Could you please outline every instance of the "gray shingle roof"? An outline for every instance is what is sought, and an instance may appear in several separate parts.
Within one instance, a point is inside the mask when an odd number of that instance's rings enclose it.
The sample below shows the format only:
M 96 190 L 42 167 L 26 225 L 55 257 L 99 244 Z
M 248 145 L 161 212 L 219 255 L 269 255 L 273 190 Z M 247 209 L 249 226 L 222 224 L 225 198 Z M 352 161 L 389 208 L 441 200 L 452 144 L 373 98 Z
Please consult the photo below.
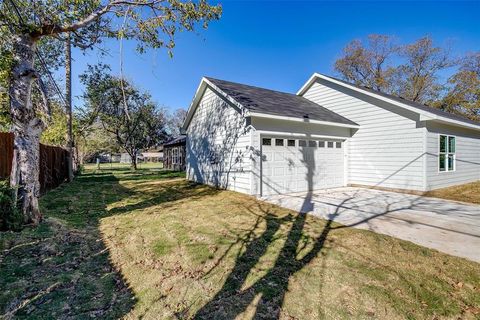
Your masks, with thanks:
M 174 138 L 168 142 L 163 145 L 164 147 L 166 146 L 170 146 L 180 144 L 182 144 L 186 142 L 186 137 L 185 135 L 181 135 Z
M 323 76 L 355 87 L 384 97 L 407 105 L 412 107 L 444 117 L 450 119 L 457 120 L 476 125 L 480 125 L 480 122 L 475 121 L 467 118 L 463 116 L 452 113 L 433 107 L 423 104 L 390 94 L 384 93 L 377 90 L 352 83 L 348 82 L 344 80 L 322 74 Z
M 351 125 L 357 125 L 356 123 L 301 96 L 242 84 L 206 77 L 211 82 L 221 90 L 243 106 L 252 112 L 267 114 L 300 118 L 308 117 L 308 119 Z

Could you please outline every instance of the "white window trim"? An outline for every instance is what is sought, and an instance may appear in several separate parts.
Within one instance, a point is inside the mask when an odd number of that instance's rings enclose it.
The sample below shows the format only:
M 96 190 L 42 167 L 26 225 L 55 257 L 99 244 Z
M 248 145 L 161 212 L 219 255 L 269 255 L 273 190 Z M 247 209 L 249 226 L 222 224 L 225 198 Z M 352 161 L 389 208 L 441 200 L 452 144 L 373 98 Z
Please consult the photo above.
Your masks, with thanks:
M 177 151 L 179 151 L 175 146 L 172 150 L 172 164 L 179 164 L 179 152 Z
M 453 135 L 443 134 L 438 134 L 438 141 L 437 146 L 438 150 L 438 158 L 437 165 L 438 173 L 444 173 L 455 172 L 456 170 L 456 162 L 457 142 L 457 136 Z M 451 154 L 449 148 L 449 137 L 453 137 L 455 140 L 455 151 L 453 154 L 453 169 L 451 170 L 448 169 L 448 155 Z M 440 142 L 441 136 L 445 136 L 447 140 L 447 148 L 446 152 L 442 153 L 440 151 Z M 440 157 L 441 153 L 446 155 L 445 160 L 445 171 L 441 171 L 440 168 Z

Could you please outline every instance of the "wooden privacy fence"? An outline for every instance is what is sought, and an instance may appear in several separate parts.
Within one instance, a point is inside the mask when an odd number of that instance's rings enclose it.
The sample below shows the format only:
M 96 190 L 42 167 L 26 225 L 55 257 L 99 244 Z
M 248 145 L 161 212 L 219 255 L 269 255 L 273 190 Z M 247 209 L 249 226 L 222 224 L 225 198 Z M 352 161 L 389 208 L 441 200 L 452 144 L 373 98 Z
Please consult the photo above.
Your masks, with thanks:
M 39 177 L 42 195 L 48 190 L 56 187 L 68 179 L 68 151 L 60 147 L 51 146 L 40 144 L 40 170 Z M 9 177 L 12 168 L 13 152 L 13 133 L 8 133 L 0 132 L 0 178 L 5 179 Z

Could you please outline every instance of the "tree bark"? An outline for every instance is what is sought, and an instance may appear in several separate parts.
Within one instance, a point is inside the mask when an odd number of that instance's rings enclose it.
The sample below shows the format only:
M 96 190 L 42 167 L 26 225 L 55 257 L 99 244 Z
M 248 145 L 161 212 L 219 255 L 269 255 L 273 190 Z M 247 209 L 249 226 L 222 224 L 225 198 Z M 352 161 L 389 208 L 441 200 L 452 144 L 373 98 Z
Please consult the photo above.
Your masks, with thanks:
M 35 40 L 29 35 L 16 35 L 13 44 L 13 48 L 15 64 L 12 71 L 12 81 L 9 89 L 10 99 L 10 110 L 12 118 L 12 130 L 14 134 L 14 154 L 10 179 L 10 185 L 16 189 L 16 200 L 20 210 L 23 214 L 25 223 L 29 223 L 38 224 L 42 217 L 39 209 L 38 200 L 40 191 L 39 176 L 39 142 L 40 136 L 45 127 L 45 123 L 36 112 L 31 99 L 32 84 L 38 76 L 34 68 Z
M 132 152 L 131 157 L 131 165 L 134 170 L 137 170 L 137 154 L 134 150 L 134 152 Z
M 67 33 L 65 44 L 65 86 L 66 84 L 65 93 L 66 102 L 67 126 L 67 137 L 68 159 L 67 157 L 68 165 L 68 180 L 71 182 L 74 176 L 73 159 L 74 153 L 73 155 L 74 150 L 73 149 L 74 145 L 72 125 L 72 96 L 71 94 L 72 90 L 71 81 L 72 77 L 71 70 L 71 38 L 70 33 Z

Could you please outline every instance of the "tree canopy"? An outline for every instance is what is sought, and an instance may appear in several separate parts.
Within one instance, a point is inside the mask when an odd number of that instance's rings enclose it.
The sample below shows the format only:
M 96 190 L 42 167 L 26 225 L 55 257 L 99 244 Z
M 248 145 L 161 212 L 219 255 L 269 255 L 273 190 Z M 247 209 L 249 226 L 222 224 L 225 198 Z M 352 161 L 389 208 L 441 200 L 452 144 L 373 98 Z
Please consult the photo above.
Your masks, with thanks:
M 58 61 L 58 50 L 47 50 L 52 55 L 38 53 L 41 47 L 62 46 L 64 42 L 70 42 L 75 46 L 84 49 L 93 48 L 105 38 L 130 39 L 137 40 L 137 50 L 142 53 L 146 48 L 167 48 L 170 55 L 175 45 L 175 36 L 180 31 L 193 31 L 198 23 L 207 28 L 208 23 L 220 17 L 221 9 L 220 5 L 209 5 L 206 0 L 191 1 L 171 0 L 52 0 L 45 1 L 28 0 L 5 0 L 0 3 L 0 52 L 12 57 L 6 80 L 8 97 L 9 113 L 7 118 L 2 117 L 0 121 L 7 121 L 14 134 L 14 154 L 10 183 L 15 191 L 15 201 L 19 204 L 25 222 L 37 224 L 41 218 L 38 200 L 40 186 L 38 177 L 39 165 L 39 140 L 48 123 L 50 114 L 50 102 L 48 89 L 42 77 L 42 73 L 49 75 L 50 71 L 46 60 Z M 125 115 L 129 118 L 126 101 L 124 101 Z M 123 88 L 123 78 L 120 84 Z M 144 105 L 142 111 L 148 108 Z
M 368 36 L 366 43 L 356 39 L 347 44 L 342 53 L 335 63 L 334 68 L 345 80 L 383 92 L 393 94 L 417 102 L 431 105 L 454 113 L 461 114 L 471 119 L 478 120 L 480 115 L 479 107 L 480 73 L 480 52 L 469 53 L 463 59 L 457 59 L 452 56 L 449 49 L 440 46 L 436 46 L 431 38 L 427 36 L 408 44 L 400 45 L 393 36 L 372 34 Z M 453 68 L 453 74 L 445 80 L 443 75 L 449 72 Z
M 86 87 L 84 96 L 86 117 L 101 124 L 103 129 L 112 135 L 117 146 L 129 154 L 132 160 L 132 165 L 136 170 L 136 158 L 140 150 L 156 146 L 167 139 L 167 119 L 165 110 L 160 109 L 152 100 L 149 94 L 143 92 L 128 82 L 111 74 L 108 67 L 104 65 L 90 67 L 80 78 Z

